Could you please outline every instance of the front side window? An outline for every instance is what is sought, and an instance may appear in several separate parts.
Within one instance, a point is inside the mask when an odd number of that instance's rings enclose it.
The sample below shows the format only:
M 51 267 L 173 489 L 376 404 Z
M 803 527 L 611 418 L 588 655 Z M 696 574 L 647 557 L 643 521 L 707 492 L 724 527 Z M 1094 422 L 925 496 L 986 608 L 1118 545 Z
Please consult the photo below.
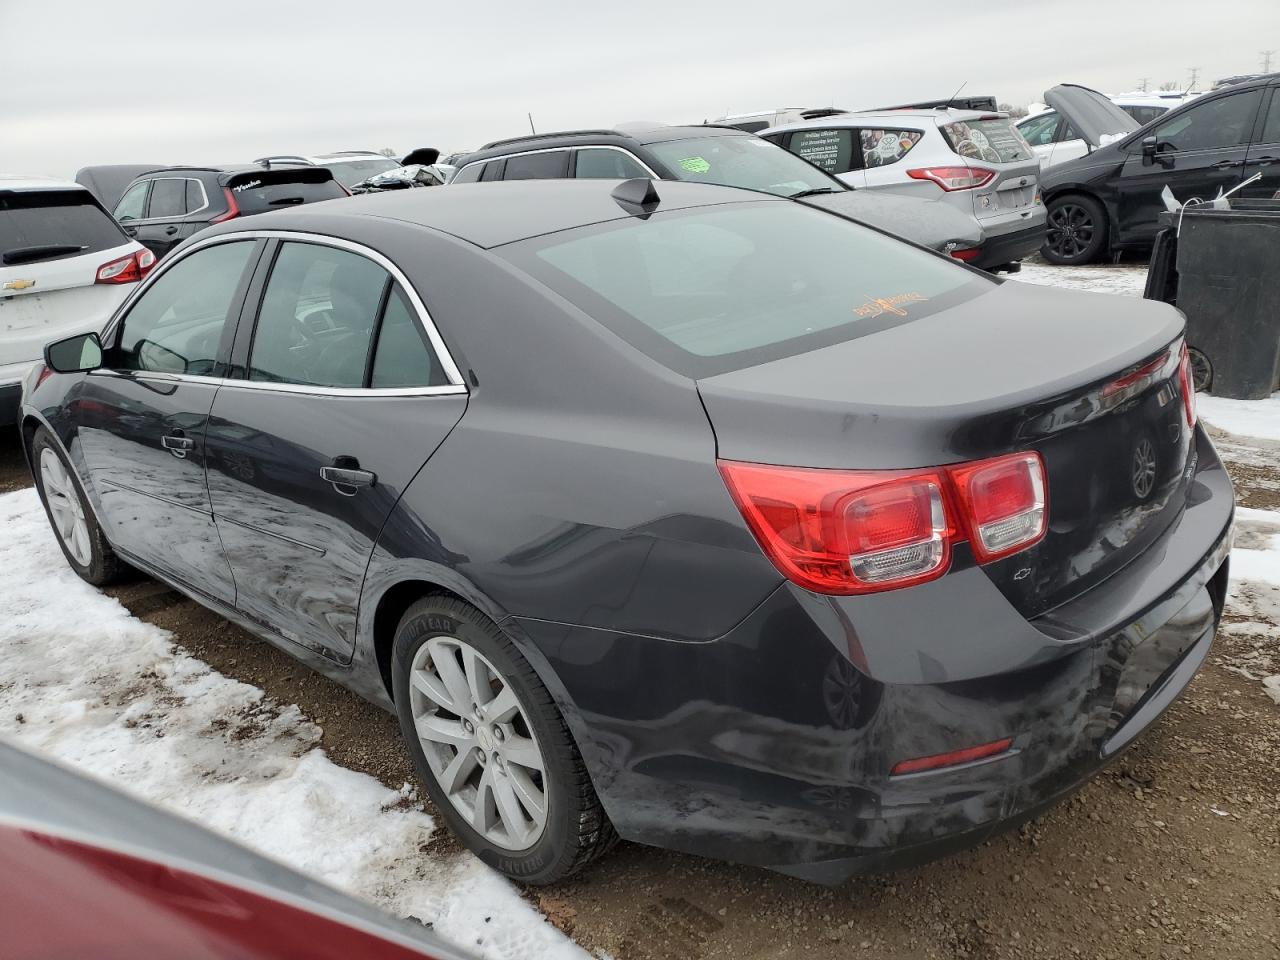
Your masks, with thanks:
M 853 130 L 847 129 L 805 130 L 793 132 L 789 147 L 791 152 L 828 173 L 835 174 L 847 172 L 857 167 L 861 157 L 852 150 Z
M 1197 104 L 1156 126 L 1153 133 L 1160 141 L 1171 144 L 1178 151 L 1217 149 L 1242 145 L 1248 142 L 1259 105 L 1261 90 L 1251 90 L 1218 98 Z
M 284 242 L 278 251 L 261 303 L 249 359 L 249 380 L 326 387 L 358 388 L 364 386 L 366 366 L 375 325 L 392 278 L 380 265 L 361 255 L 330 246 L 298 242 Z
M 915 130 L 875 128 L 859 130 L 859 135 L 863 161 L 863 165 L 868 168 L 890 165 L 900 160 L 919 142 L 923 135 L 922 131 Z
M 147 193 L 150 183 L 149 181 L 142 181 L 131 186 L 122 197 L 114 211 L 114 218 L 119 221 L 142 219 L 144 215 Z
M 788 356 L 913 320 L 989 290 L 993 283 L 950 263 L 854 223 L 804 205 L 765 201 L 657 213 L 645 221 L 630 218 L 509 245 L 504 255 L 634 346 L 685 376 L 700 377 Z
M 454 184 L 475 182 L 479 181 L 486 164 L 482 162 L 475 162 L 467 165 L 460 169 L 451 181 Z
M 623 151 L 599 148 L 586 148 L 576 151 L 575 178 L 582 179 L 625 179 L 648 178 L 652 175 L 635 159 Z
M 1046 146 L 1054 142 L 1059 118 L 1056 111 L 1048 111 L 1032 118 L 1019 125 L 1019 130 L 1025 139 L 1032 147 L 1039 146 Z
M 842 191 L 847 187 L 793 153 L 752 135 L 724 135 L 654 143 L 647 147 L 668 168 L 675 179 L 723 185 L 787 196 L 812 190 Z
M 164 178 L 154 180 L 148 210 L 148 218 L 170 218 L 183 216 L 186 211 L 185 203 L 186 183 L 185 179 L 175 179 Z
M 111 365 L 119 369 L 208 376 L 216 374 L 218 348 L 254 244 L 253 240 L 218 244 L 196 251 L 166 270 L 140 297 L 125 317 L 119 342 Z
M 568 150 L 562 150 L 512 156 L 507 158 L 503 179 L 508 180 L 539 179 L 555 179 L 567 177 Z

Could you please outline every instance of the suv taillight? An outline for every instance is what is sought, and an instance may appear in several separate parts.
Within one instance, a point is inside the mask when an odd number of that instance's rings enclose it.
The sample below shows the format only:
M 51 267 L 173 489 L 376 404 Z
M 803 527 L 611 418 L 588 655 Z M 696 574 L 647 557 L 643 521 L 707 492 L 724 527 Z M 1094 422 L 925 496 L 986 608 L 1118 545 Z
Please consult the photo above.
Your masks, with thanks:
M 981 461 L 917 471 L 850 471 L 785 467 L 719 460 L 719 467 L 729 491 L 765 554 L 790 581 L 815 592 L 845 596 L 905 587 L 935 579 L 948 570 L 954 544 L 968 540 L 980 564 L 1023 550 L 1042 539 L 1048 526 L 1043 464 L 1037 453 L 1021 453 Z
M 1191 374 L 1189 352 L 1185 339 L 1181 343 L 1179 350 L 1178 378 L 1183 397 L 1184 407 L 1188 425 L 1194 427 L 1198 417 L 1193 379 Z
M 986 185 L 995 177 L 995 171 L 979 167 L 955 166 L 908 169 L 906 174 L 913 179 L 932 181 L 947 192 L 976 188 Z
M 104 284 L 122 284 L 140 281 L 155 264 L 156 260 L 155 256 L 150 250 L 144 249 L 103 264 L 96 272 L 95 283 Z
M 209 222 L 212 224 L 224 222 L 239 216 L 240 211 L 233 192 L 229 188 L 225 187 L 223 189 L 224 196 L 228 209 L 223 213 L 211 218 Z

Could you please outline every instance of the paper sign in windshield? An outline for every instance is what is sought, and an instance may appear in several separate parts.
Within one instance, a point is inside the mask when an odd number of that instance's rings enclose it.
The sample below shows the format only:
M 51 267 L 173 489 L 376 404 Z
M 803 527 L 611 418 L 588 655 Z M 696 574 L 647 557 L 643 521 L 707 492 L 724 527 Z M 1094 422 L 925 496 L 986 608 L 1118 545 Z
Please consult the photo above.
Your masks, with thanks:
M 852 309 L 855 315 L 861 318 L 867 318 L 879 316 L 886 313 L 904 317 L 908 315 L 904 305 L 913 303 L 926 301 L 928 298 L 918 293 L 907 293 L 889 297 L 868 299 L 865 303 Z
M 692 157 L 679 161 L 679 165 L 687 171 L 697 174 L 706 174 L 711 168 L 710 163 L 701 157 Z

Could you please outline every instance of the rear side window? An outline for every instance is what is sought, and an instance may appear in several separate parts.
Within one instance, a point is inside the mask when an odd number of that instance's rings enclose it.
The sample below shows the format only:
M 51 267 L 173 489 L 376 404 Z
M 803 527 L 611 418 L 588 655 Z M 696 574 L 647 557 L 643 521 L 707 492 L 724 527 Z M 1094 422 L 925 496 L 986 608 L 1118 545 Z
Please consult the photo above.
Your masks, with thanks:
M 941 127 L 943 134 L 952 150 L 962 157 L 994 163 L 1012 162 L 1030 159 L 1033 155 L 1029 145 L 1019 132 L 1010 119 L 996 117 L 949 123 Z
M 186 208 L 187 213 L 199 211 L 208 204 L 206 193 L 200 181 L 193 179 L 185 180 Z
M 150 181 L 143 181 L 134 184 L 128 189 L 117 204 L 114 213 L 115 219 L 119 221 L 142 219 L 145 213 L 147 195 L 150 185 Z
M 923 316 L 990 289 L 991 282 L 948 262 L 839 217 L 798 204 L 770 202 L 657 213 L 646 221 L 629 218 L 511 245 L 504 251 L 515 263 L 641 350 L 685 376 L 702 377 L 799 353 Z
M 507 157 L 504 180 L 541 179 L 554 179 L 567 177 L 568 150 L 564 150 L 513 156 Z
M 396 284 L 386 305 L 378 331 L 373 365 L 369 385 L 374 388 L 404 388 L 447 385 L 449 381 L 402 289 Z
M 634 158 L 620 150 L 597 148 L 577 149 L 575 164 L 575 178 L 582 179 L 598 178 L 605 179 L 623 179 L 648 178 L 652 175 Z
M 241 174 L 234 177 L 227 184 L 241 213 L 249 215 L 306 203 L 315 202 L 347 196 L 346 192 L 327 171 L 310 173 L 304 170 L 295 176 L 276 174 Z
M 98 204 L 87 189 L 69 190 L 0 191 L 0 262 L 6 265 L 35 262 L 87 254 L 119 247 L 129 241 L 119 226 Z
M 148 210 L 148 218 L 163 218 L 180 217 L 186 213 L 185 199 L 186 191 L 186 179 L 160 178 L 153 181 Z
M 125 317 L 114 365 L 122 369 L 197 375 L 215 375 L 217 354 L 224 326 L 254 245 L 254 241 L 238 241 L 214 245 L 190 254 L 167 270 L 144 292 Z
M 1168 111 L 1168 108 L 1157 106 L 1144 106 L 1120 105 L 1120 108 L 1134 118 L 1140 124 L 1144 125 L 1158 118 Z
M 919 142 L 923 135 L 922 131 L 905 129 L 887 129 L 878 128 L 858 130 L 863 166 L 869 168 L 890 165 L 900 160 Z
M 829 173 L 834 174 L 847 172 L 857 167 L 861 157 L 852 148 L 854 131 L 847 129 L 804 130 L 793 133 L 789 146 L 791 152 Z
M 1266 144 L 1280 143 L 1280 96 L 1273 92 L 1259 142 Z

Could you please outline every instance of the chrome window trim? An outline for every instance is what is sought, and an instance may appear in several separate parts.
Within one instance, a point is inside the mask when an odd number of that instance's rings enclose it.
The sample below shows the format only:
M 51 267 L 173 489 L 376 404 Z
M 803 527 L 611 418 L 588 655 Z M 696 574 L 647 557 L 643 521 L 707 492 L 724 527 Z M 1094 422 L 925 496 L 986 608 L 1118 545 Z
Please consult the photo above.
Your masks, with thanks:
M 160 262 L 122 305 L 103 330 L 103 344 L 111 343 L 134 304 L 167 271 L 197 251 L 220 243 L 277 239 L 331 246 L 366 257 L 385 269 L 404 291 L 450 383 L 445 385 L 400 388 L 328 387 L 147 371 L 99 371 L 113 374 L 174 382 L 188 381 L 251 389 L 330 396 L 374 397 L 455 395 L 468 393 L 462 374 L 443 340 L 418 292 L 396 264 L 379 252 L 356 242 L 323 234 L 284 230 L 259 229 L 224 233 L 196 241 L 183 249 L 178 256 L 171 255 Z
M 622 153 L 637 163 L 655 180 L 661 179 L 650 166 L 628 149 L 610 144 L 601 144 L 583 143 L 564 146 L 542 148 L 496 155 L 472 161 L 458 168 L 459 173 L 471 166 L 506 160 L 517 157 L 543 153 L 558 152 L 570 152 L 578 150 L 593 149 L 611 150 Z M 564 179 L 574 179 L 569 176 Z
M 147 217 L 131 221 L 136 224 L 160 223 L 178 220 L 182 220 L 191 215 L 208 209 L 210 202 L 203 182 L 196 178 L 188 177 L 154 177 L 148 181 L 153 184 L 158 181 L 163 180 L 191 181 L 199 185 L 204 202 L 200 207 L 186 211 L 183 215 L 160 217 Z M 185 189 L 184 185 L 184 205 L 185 203 Z M 148 208 L 150 201 L 150 197 L 148 197 Z

